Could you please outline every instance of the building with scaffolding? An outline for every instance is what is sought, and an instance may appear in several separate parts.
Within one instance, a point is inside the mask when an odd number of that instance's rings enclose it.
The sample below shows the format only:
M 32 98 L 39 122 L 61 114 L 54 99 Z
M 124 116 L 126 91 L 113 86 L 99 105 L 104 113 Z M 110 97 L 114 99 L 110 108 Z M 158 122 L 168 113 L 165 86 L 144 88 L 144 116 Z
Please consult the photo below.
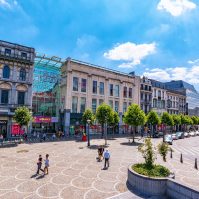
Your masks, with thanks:
M 61 66 L 63 62 L 61 58 L 53 56 L 51 57 L 44 55 L 37 54 L 35 60 L 34 66 L 33 81 L 33 89 L 32 104 L 33 120 L 32 127 L 38 131 L 45 131 L 51 133 L 55 131 L 59 128 L 62 128 L 62 123 L 60 115 L 63 108 L 64 98 L 61 98 L 60 91 L 61 70 Z

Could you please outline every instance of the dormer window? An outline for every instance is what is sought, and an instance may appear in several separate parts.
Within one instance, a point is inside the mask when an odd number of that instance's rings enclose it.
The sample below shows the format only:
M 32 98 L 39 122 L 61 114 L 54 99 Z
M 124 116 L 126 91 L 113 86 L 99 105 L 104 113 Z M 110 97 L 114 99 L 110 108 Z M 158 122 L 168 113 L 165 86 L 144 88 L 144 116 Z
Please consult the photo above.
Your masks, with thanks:
M 21 56 L 23 59 L 27 59 L 27 53 L 22 52 L 21 55 Z
M 10 56 L 11 54 L 11 49 L 5 49 L 5 55 Z

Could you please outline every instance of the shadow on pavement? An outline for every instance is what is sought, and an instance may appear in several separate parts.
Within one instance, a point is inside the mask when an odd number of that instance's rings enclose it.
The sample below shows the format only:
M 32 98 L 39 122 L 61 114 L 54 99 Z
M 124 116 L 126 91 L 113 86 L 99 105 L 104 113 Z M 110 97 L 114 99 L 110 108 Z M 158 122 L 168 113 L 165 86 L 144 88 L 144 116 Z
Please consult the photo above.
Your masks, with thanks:
M 138 146 L 142 144 L 143 143 L 133 142 L 124 142 L 119 144 L 122 144 L 120 145 L 133 146 Z

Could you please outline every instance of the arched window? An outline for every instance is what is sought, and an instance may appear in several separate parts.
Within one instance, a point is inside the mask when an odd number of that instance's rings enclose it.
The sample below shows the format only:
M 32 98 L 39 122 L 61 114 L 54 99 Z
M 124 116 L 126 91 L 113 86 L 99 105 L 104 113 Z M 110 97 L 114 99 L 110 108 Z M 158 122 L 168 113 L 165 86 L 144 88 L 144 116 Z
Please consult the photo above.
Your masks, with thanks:
M 9 79 L 10 75 L 10 70 L 9 66 L 5 65 L 3 69 L 3 78 L 5 78 Z
M 20 68 L 20 73 L 19 78 L 21 81 L 25 81 L 26 79 L 26 71 L 23 67 L 21 70 Z

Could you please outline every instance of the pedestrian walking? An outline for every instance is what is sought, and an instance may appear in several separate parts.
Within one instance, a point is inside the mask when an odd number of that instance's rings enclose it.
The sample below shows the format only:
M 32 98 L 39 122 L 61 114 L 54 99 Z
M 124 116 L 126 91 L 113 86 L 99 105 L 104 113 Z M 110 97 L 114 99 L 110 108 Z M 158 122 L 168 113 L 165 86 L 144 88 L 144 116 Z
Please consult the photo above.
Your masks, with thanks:
M 44 170 L 44 174 L 48 174 L 49 162 L 49 154 L 46 154 L 45 165 Z
M 101 162 L 103 158 L 103 154 L 104 150 L 103 146 L 99 146 L 98 151 L 98 158 L 97 158 L 99 162 Z
M 37 166 L 37 173 L 38 175 L 40 170 L 44 172 L 44 171 L 45 170 L 41 169 L 42 165 L 42 156 L 40 154 L 38 159 Z
M 110 165 L 109 166 L 110 153 L 107 149 L 104 153 L 104 157 L 105 161 L 104 166 L 105 169 L 109 167 Z
M 43 141 L 47 140 L 46 139 L 46 133 L 44 131 L 43 136 Z

